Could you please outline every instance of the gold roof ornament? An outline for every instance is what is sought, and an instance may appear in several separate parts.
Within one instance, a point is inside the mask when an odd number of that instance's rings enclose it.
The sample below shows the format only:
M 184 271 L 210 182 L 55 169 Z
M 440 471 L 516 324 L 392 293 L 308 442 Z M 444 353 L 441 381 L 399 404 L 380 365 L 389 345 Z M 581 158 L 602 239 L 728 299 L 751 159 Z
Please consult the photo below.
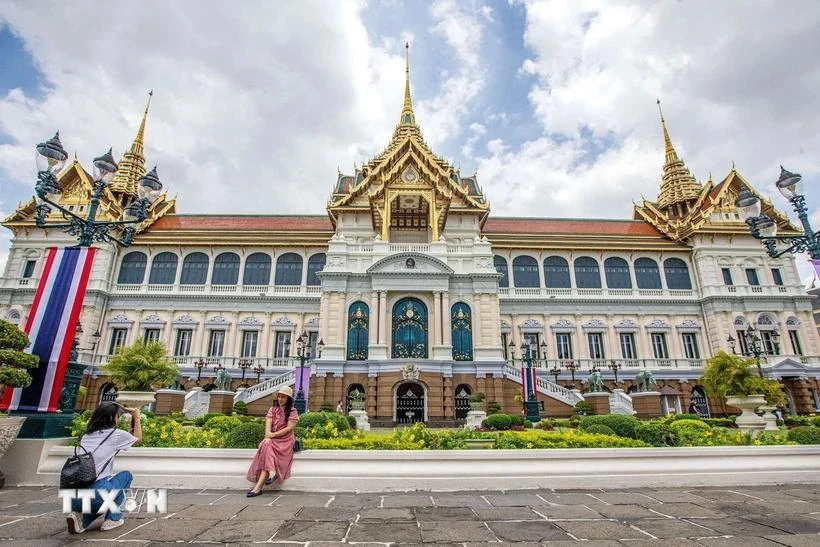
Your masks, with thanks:
M 410 80 L 409 57 L 409 43 L 405 42 L 406 54 L 406 75 L 405 88 L 404 101 L 400 119 L 400 125 L 415 125 L 415 119 L 410 90 Z
M 125 153 L 120 161 L 117 172 L 111 184 L 111 190 L 116 193 L 126 196 L 137 197 L 137 186 L 139 179 L 146 173 L 144 151 L 144 136 L 147 117 L 153 93 L 153 89 L 149 93 L 149 98 L 141 122 L 134 140 L 129 151 Z
M 657 202 L 658 208 L 665 211 L 669 217 L 678 217 L 685 216 L 691 207 L 692 202 L 696 201 L 701 193 L 702 187 L 694 178 L 685 164 L 678 156 L 671 140 L 660 105 L 660 101 L 658 98 L 657 103 L 660 115 L 665 147 L 665 162 L 663 168 L 662 182 Z

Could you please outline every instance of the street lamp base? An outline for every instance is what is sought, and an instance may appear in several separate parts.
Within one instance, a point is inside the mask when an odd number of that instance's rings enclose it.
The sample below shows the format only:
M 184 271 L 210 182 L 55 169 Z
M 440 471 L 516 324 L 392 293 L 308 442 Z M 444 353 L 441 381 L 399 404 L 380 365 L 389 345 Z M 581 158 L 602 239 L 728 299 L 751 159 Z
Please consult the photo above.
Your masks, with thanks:
M 60 413 L 54 412 L 50 413 L 46 412 L 25 412 L 11 411 L 8 415 L 25 417 L 26 419 L 23 424 L 17 437 L 23 439 L 45 439 L 65 437 L 71 437 L 71 424 L 74 417 L 74 412 L 66 412 Z
M 540 421 L 540 413 L 539 404 L 537 400 L 529 400 L 525 402 L 526 413 L 526 417 L 530 422 L 535 423 Z
M 299 414 L 303 414 L 306 410 L 306 400 L 304 396 L 303 392 L 300 391 L 297 395 L 294 401 L 294 406 Z

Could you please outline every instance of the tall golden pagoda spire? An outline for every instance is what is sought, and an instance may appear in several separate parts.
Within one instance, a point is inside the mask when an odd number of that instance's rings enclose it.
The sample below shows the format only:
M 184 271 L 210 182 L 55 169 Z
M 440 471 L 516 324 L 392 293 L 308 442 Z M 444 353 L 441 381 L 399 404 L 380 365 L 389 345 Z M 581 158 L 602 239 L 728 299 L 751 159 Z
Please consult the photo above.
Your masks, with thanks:
M 137 184 L 139 179 L 145 174 L 144 139 L 145 127 L 148 113 L 153 93 L 152 89 L 149 93 L 148 101 L 137 133 L 129 151 L 125 153 L 120 161 L 117 172 L 111 184 L 111 190 L 116 193 L 126 196 L 137 196 Z
M 682 159 L 678 157 L 668 132 L 660 105 L 659 98 L 657 102 L 660 115 L 665 148 L 665 162 L 663 168 L 662 183 L 658 197 L 657 204 L 671 218 L 686 216 L 692 203 L 697 200 L 702 188 L 692 175 Z
M 400 119 L 400 125 L 415 125 L 415 118 L 412 103 L 410 89 L 409 49 L 409 43 L 405 42 L 406 54 L 406 70 L 405 93 L 403 106 Z

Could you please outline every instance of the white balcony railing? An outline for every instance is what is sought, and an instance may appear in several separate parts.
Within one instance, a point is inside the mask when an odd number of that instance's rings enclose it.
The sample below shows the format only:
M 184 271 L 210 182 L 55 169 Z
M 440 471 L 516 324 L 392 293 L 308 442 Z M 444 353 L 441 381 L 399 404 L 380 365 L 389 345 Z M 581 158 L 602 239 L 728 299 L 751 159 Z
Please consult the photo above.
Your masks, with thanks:
M 287 285 L 205 285 L 182 285 L 134 284 L 116 284 L 112 293 L 129 294 L 137 293 L 142 294 L 197 294 L 226 295 L 236 294 L 266 296 L 302 296 L 309 297 L 320 296 L 321 286 Z
M 609 289 L 603 288 L 599 289 L 579 288 L 499 288 L 499 295 L 503 298 L 555 298 L 559 297 L 582 298 L 599 298 L 604 297 L 650 299 L 664 298 L 677 299 L 694 299 L 698 295 L 692 290 L 644 289 Z

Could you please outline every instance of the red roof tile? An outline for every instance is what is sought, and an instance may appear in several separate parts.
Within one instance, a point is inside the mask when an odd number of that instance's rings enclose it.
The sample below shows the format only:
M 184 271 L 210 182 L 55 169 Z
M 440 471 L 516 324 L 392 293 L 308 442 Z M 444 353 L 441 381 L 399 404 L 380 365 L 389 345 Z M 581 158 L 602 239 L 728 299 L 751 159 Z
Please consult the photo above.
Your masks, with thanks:
M 166 215 L 154 223 L 146 232 L 151 232 L 167 230 L 244 230 L 269 231 L 334 231 L 328 216 L 308 215 L 278 216 L 232 215 Z
M 660 237 L 665 237 L 656 228 L 644 221 L 593 219 L 508 218 L 498 217 L 491 217 L 485 223 L 483 232 L 490 234 L 508 233 L 513 234 L 568 234 L 591 235 L 618 235 Z

